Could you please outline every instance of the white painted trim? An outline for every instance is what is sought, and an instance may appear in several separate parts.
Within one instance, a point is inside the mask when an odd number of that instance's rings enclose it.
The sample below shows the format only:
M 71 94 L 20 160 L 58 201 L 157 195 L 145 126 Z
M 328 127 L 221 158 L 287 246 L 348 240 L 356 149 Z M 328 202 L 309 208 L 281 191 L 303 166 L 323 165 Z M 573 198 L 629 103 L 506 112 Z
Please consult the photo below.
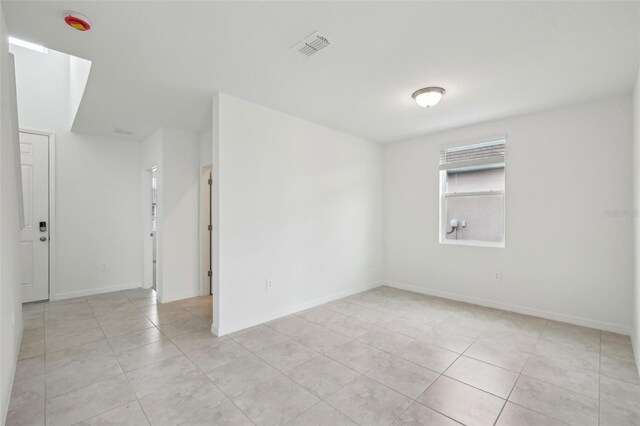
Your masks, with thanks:
M 128 283 L 119 285 L 102 287 L 91 289 L 74 291 L 57 294 L 51 294 L 50 299 L 51 301 L 55 301 L 68 299 L 77 297 L 90 296 L 105 293 L 138 288 L 142 288 L 140 283 Z
M 505 244 L 504 241 L 500 242 L 495 242 L 472 240 L 450 240 L 446 239 L 440 242 L 440 244 L 449 245 L 456 245 L 465 246 L 480 247 L 501 248 L 505 248 Z
M 56 225 L 56 141 L 55 132 L 20 128 L 18 132 L 47 136 L 48 140 L 48 159 L 49 173 L 48 177 L 49 209 L 49 221 L 48 225 L 49 229 L 49 288 L 48 290 L 49 298 L 51 300 L 52 295 L 56 293 L 57 274 L 56 265 L 57 242 Z
M 507 303 L 493 301 L 486 299 L 422 287 L 420 286 L 387 281 L 385 285 L 396 288 L 448 299 L 477 305 L 519 313 L 572 324 L 626 335 L 630 335 L 630 328 L 626 326 L 559 313 L 542 310 L 536 308 L 519 306 Z
M 8 391 L 6 395 L 2 395 L 2 409 L 3 413 L 0 414 L 0 424 L 4 425 L 8 414 L 11 396 L 15 379 L 15 374 L 17 369 L 17 365 L 19 358 L 20 353 L 20 349 L 22 341 L 24 328 L 23 322 L 20 327 L 16 327 L 19 333 L 19 339 L 17 339 L 17 343 L 14 362 L 11 365 L 11 370 L 9 374 L 10 378 L 10 386 Z
M 383 285 L 384 283 L 379 282 L 369 285 L 363 286 L 348 290 L 328 295 L 320 298 L 266 314 L 253 317 L 226 325 L 222 325 L 217 328 L 212 325 L 211 332 L 217 336 L 222 336 L 286 316 L 330 302 L 369 290 Z
M 630 332 L 630 337 L 635 358 L 636 363 L 636 367 L 638 370 L 639 376 L 640 374 L 640 342 L 637 341 L 636 336 L 638 333 L 637 329 L 636 331 L 632 330 L 631 334 Z
M 495 134 L 476 138 L 472 138 L 439 144 L 438 147 L 439 151 L 445 149 L 456 148 L 465 146 L 470 145 L 475 145 L 494 142 L 503 141 L 507 144 L 508 134 Z
M 169 303 L 175 301 L 182 300 L 195 297 L 199 297 L 201 295 L 198 293 L 188 292 L 186 293 L 180 293 L 173 295 L 168 295 L 170 296 L 164 295 L 162 296 L 158 295 L 157 299 L 159 303 Z
M 147 242 L 150 237 L 150 231 L 152 231 L 151 216 L 149 211 L 152 203 L 150 192 L 151 181 L 153 174 L 153 167 L 142 170 L 141 178 L 142 194 L 141 199 L 142 209 L 141 207 L 142 217 L 142 267 L 141 274 L 142 288 L 149 289 L 153 287 L 153 245 L 151 242 L 149 251 Z M 158 283 L 159 269 L 157 265 L 156 287 L 157 295 L 160 295 Z
M 218 327 L 214 326 L 216 325 L 212 323 L 211 328 L 211 333 L 216 336 L 219 337 L 221 337 L 219 333 L 219 331 Z
M 212 242 L 210 243 L 209 254 L 209 260 L 205 255 L 206 250 L 205 247 L 206 241 L 205 237 L 207 230 L 204 220 L 207 213 L 210 215 L 212 214 L 212 204 L 213 184 L 211 188 L 211 197 L 209 201 L 210 205 L 206 206 L 204 202 L 207 197 L 209 189 L 208 180 L 210 175 L 213 180 L 213 169 L 211 163 L 207 164 L 201 163 L 200 167 L 199 186 L 199 208 L 198 223 L 199 267 L 199 284 L 200 296 L 209 295 L 209 278 L 207 274 L 208 269 L 206 265 L 211 263 L 211 248 Z M 213 277 L 210 278 L 212 283 Z M 213 231 L 212 236 L 213 239 Z
M 56 144 L 55 133 L 49 134 L 49 297 L 51 297 L 57 287 L 57 237 L 56 192 Z
M 445 193 L 442 195 L 446 198 L 466 197 L 469 196 L 485 196 L 504 195 L 505 191 L 501 190 L 490 191 L 465 192 L 461 192 Z

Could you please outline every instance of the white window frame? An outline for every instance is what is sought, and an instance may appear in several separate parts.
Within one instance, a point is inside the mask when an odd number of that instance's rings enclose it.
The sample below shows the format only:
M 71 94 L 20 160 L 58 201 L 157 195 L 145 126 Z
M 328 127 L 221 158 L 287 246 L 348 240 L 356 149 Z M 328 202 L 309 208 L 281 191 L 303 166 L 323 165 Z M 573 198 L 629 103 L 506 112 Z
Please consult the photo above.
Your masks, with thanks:
M 447 177 L 447 170 L 439 170 L 440 189 L 439 190 L 439 228 L 438 232 L 440 244 L 451 245 L 499 248 L 506 248 L 506 192 L 507 184 L 506 173 L 507 155 L 505 149 L 504 170 L 505 170 L 504 177 L 505 189 L 496 191 L 479 191 L 459 193 L 446 193 Z M 445 209 L 446 204 L 445 202 L 446 198 L 470 196 L 481 196 L 483 195 L 502 195 L 502 241 L 494 242 L 490 241 L 470 240 L 458 240 L 446 238 L 447 220 L 447 215 Z M 442 145 L 439 147 L 438 154 L 441 150 L 465 146 L 500 141 L 504 141 L 506 147 L 507 139 L 507 135 L 496 135 L 479 139 L 469 140 Z

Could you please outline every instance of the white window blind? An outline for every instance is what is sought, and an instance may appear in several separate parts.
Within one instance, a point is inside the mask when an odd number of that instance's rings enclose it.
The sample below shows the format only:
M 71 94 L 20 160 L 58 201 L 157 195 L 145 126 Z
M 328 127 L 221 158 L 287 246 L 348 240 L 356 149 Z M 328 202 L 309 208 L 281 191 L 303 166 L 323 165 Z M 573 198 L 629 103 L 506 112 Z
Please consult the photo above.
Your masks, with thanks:
M 450 172 L 469 170 L 479 170 L 485 168 L 504 167 L 505 157 L 505 140 L 484 143 L 444 149 L 440 151 L 440 170 L 446 170 Z

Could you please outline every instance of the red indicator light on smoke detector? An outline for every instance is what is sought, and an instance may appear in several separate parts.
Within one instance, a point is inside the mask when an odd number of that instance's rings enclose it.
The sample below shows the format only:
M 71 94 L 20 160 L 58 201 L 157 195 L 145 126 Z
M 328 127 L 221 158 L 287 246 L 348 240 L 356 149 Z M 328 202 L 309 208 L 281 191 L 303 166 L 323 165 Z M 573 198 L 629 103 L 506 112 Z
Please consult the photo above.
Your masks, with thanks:
M 86 31 L 90 30 L 91 26 L 87 18 L 82 15 L 72 12 L 67 12 L 67 13 L 64 19 L 67 24 L 71 27 L 79 31 Z

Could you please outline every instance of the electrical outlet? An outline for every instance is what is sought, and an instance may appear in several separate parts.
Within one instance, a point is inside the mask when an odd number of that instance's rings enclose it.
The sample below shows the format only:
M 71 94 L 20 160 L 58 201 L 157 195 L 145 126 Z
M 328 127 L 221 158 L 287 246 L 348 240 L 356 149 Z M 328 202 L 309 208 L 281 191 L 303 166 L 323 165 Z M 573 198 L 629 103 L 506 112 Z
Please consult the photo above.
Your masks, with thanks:
M 495 281 L 500 281 L 502 280 L 502 276 L 501 272 L 496 272 L 495 275 Z
M 266 281 L 266 290 L 268 291 L 272 289 L 273 288 L 273 284 L 272 280 L 268 279 Z

